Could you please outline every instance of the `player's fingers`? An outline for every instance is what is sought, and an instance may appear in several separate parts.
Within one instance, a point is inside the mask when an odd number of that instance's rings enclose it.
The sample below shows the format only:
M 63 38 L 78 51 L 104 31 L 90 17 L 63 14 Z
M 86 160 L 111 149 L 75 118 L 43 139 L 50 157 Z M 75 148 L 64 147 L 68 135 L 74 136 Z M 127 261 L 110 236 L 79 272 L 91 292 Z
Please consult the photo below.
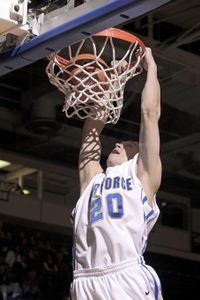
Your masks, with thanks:
M 116 68 L 117 72 L 120 74 L 122 73 L 127 69 L 128 65 L 127 61 L 125 60 L 117 61 L 119 60 L 115 60 L 111 61 L 111 66 L 115 68 Z

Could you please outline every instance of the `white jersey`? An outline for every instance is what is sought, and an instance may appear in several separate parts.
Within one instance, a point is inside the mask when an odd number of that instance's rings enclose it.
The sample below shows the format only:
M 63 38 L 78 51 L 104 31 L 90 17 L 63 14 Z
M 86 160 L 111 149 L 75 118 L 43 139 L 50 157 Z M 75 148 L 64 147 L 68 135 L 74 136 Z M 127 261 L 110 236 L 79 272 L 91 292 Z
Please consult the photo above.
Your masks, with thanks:
M 104 268 L 114 264 L 120 263 L 129 259 L 134 259 L 143 255 L 146 247 L 148 235 L 156 221 L 159 214 L 159 210 L 155 200 L 152 208 L 148 203 L 142 186 L 136 175 L 135 170 L 138 154 L 134 158 L 120 165 L 107 168 L 105 173 L 100 173 L 93 178 L 79 199 L 73 212 L 74 218 L 74 270 L 80 270 L 98 268 Z
M 155 223 L 158 216 L 159 212 L 155 199 L 152 207 L 148 205 L 147 199 L 142 186 L 139 180 L 136 176 L 135 170 L 138 154 L 134 158 L 117 166 L 107 168 L 105 173 L 100 173 L 93 178 L 78 201 L 76 207 L 73 212 L 74 218 L 74 272 L 73 282 L 71 286 L 71 292 L 72 300 L 163 300 L 162 295 L 160 281 L 154 269 L 145 264 L 142 254 L 145 250 L 147 241 L 148 234 Z

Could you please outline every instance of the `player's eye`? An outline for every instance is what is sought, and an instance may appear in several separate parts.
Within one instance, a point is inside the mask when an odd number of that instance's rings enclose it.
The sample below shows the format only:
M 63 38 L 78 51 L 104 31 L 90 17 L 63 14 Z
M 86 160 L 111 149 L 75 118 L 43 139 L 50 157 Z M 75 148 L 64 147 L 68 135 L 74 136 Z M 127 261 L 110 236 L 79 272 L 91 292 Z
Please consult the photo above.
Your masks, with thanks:
M 134 145 L 130 144 L 124 144 L 124 147 L 126 147 L 130 148 Z

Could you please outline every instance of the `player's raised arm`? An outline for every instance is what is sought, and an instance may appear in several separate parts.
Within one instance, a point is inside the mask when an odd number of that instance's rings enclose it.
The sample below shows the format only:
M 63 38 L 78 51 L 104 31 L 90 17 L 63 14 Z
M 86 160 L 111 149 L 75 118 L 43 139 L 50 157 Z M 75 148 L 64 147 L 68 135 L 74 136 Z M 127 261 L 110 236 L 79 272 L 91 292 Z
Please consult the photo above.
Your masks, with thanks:
M 96 121 L 89 118 L 87 118 L 84 124 L 83 130 L 82 133 L 82 138 L 79 157 L 79 165 L 80 187 L 80 193 L 82 194 L 85 189 L 93 177 L 98 174 L 102 172 L 102 169 L 100 164 L 101 152 L 101 148 L 100 135 L 102 130 L 105 124 L 101 121 Z
M 146 48 L 146 53 L 143 64 L 144 67 L 147 72 L 146 82 L 143 89 L 141 99 L 141 121 L 139 139 L 139 160 L 138 165 L 137 174 L 141 181 L 145 190 L 150 205 L 152 204 L 153 196 L 157 191 L 160 185 L 161 179 L 161 173 L 160 150 L 160 144 L 159 129 L 158 124 L 160 116 L 160 87 L 157 76 L 157 67 L 155 62 L 150 48 Z

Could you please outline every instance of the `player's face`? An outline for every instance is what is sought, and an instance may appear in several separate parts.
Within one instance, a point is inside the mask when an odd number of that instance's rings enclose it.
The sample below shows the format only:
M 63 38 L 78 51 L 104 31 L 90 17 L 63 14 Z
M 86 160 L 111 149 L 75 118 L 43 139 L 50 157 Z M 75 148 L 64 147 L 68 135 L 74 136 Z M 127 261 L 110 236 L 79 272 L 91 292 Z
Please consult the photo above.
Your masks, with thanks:
M 109 155 L 107 161 L 107 166 L 109 167 L 122 164 L 124 162 L 132 158 L 139 150 L 139 146 L 137 142 L 131 141 L 125 141 L 121 143 L 116 143 L 115 146 Z

